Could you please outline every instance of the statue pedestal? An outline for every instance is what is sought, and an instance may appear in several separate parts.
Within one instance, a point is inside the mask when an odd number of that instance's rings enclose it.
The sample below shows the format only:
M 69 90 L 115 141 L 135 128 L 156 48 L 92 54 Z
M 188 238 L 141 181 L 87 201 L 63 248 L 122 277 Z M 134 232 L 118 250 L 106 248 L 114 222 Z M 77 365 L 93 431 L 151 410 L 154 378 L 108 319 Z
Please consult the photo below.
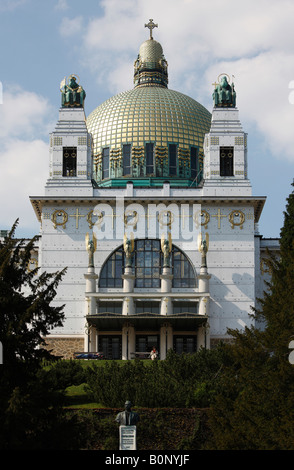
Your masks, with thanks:
M 85 312 L 89 315 L 94 314 L 96 314 L 96 301 L 95 297 L 89 296 L 91 297 L 87 297 L 87 294 L 96 292 L 96 282 L 98 278 L 98 276 L 94 271 L 94 267 L 89 267 L 88 269 L 88 273 L 83 276 L 86 280 L 86 290 L 85 294 L 87 302 L 87 312 Z
M 198 277 L 198 285 L 199 293 L 208 293 L 209 291 L 209 280 L 211 277 L 212 276 L 208 274 L 206 266 L 201 266 L 200 270 L 200 274 L 196 277 Z
M 125 315 L 132 315 L 135 313 L 134 310 L 134 301 L 133 297 L 125 297 L 123 300 L 122 310 L 122 314 Z
M 161 299 L 160 314 L 163 315 L 171 315 L 173 312 L 173 306 L 172 299 L 169 297 L 165 297 Z
M 91 293 L 96 292 L 96 280 L 98 279 L 98 275 L 96 274 L 95 273 L 94 267 L 89 267 L 88 270 L 87 274 L 83 275 L 86 280 L 86 293 Z
M 133 292 L 134 288 L 135 277 L 132 272 L 132 267 L 125 267 L 125 270 L 123 276 L 122 274 L 123 284 L 123 291 L 126 292 Z
M 136 450 L 136 426 L 125 426 L 121 425 L 119 428 L 119 442 L 120 440 L 119 446 L 119 450 Z
M 165 292 L 166 293 L 171 292 L 173 275 L 171 273 L 171 268 L 169 267 L 163 267 L 163 272 L 161 276 L 160 275 L 161 283 L 161 292 Z

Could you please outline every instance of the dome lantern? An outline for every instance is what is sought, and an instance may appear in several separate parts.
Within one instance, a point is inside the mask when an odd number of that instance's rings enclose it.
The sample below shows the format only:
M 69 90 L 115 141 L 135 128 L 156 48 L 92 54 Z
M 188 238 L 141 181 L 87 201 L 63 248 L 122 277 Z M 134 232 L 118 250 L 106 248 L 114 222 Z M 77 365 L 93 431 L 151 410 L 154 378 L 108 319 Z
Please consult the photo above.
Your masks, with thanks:
M 167 70 L 168 66 L 167 62 L 164 56 L 162 47 L 159 42 L 154 40 L 152 34 L 152 29 L 159 26 L 154 24 L 152 19 L 150 19 L 148 24 L 144 25 L 150 29 L 150 38 L 141 44 L 138 56 L 134 64 L 134 81 L 135 87 L 140 86 L 160 86 L 167 87 L 168 81 L 168 74 Z

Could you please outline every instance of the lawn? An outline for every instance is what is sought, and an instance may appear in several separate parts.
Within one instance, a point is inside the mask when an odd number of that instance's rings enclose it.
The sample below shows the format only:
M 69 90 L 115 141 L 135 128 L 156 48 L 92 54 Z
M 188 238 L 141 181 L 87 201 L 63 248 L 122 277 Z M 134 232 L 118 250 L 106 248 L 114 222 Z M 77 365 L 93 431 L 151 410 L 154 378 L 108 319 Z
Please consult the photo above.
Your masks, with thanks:
M 85 389 L 85 384 L 80 384 L 82 385 L 75 386 L 71 386 L 66 389 L 66 408 L 78 408 L 85 409 L 98 408 L 103 406 L 100 404 L 91 402 L 90 398 L 89 398 Z
M 101 404 L 92 402 L 87 393 L 85 388 L 87 384 L 76 385 L 78 386 L 72 385 L 66 389 L 66 408 L 74 408 L 85 409 L 100 408 L 104 406 Z M 89 367 L 93 363 L 99 367 L 103 367 L 107 361 L 99 360 L 80 360 L 79 363 L 84 367 Z M 126 362 L 123 360 L 115 360 L 120 365 L 122 365 Z
M 66 388 L 65 407 L 68 408 L 91 409 L 104 407 L 99 403 L 92 402 L 86 391 L 86 383 L 78 385 L 72 385 Z M 108 361 L 102 360 L 77 360 L 84 368 L 89 367 L 93 364 L 98 367 L 104 367 Z M 126 364 L 126 361 L 124 360 L 112 360 L 120 365 Z M 148 361 L 144 361 L 144 365 L 148 366 L 153 361 Z M 47 370 L 50 368 L 50 364 L 45 367 Z

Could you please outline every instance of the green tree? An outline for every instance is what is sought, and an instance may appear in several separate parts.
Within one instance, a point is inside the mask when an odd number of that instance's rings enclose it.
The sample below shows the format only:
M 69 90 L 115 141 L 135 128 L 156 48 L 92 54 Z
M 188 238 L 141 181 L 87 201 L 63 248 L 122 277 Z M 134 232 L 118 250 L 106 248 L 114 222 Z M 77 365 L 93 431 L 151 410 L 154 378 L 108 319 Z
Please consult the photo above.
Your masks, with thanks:
M 201 349 L 196 353 L 179 355 L 169 349 L 166 361 L 144 361 L 140 360 L 126 361 L 122 364 L 110 361 L 105 363 L 104 367 L 94 364 L 87 368 L 86 374 L 87 390 L 93 400 L 109 407 L 121 407 L 126 399 L 130 399 L 136 406 L 151 407 L 205 407 L 209 405 L 217 389 L 218 377 L 221 366 L 222 355 L 220 350 L 209 350 Z
M 49 430 L 64 425 L 58 413 L 62 395 L 55 392 L 42 369 L 42 360 L 52 360 L 52 356 L 45 346 L 44 339 L 53 327 L 61 326 L 64 318 L 63 306 L 53 307 L 51 303 L 55 296 L 57 287 L 65 271 L 52 274 L 44 273 L 38 275 L 38 267 L 32 271 L 27 270 L 33 247 L 37 240 L 36 236 L 31 241 L 17 240 L 14 236 L 18 221 L 16 221 L 9 234 L 0 244 L 0 339 L 3 350 L 3 363 L 0 367 L 0 413 L 1 419 L 0 448 L 36 448 L 44 446 L 50 448 L 53 444 L 55 434 L 51 432 L 51 442 L 48 438 Z
M 268 253 L 268 263 L 271 273 L 271 279 L 258 308 L 254 309 L 253 316 L 256 320 L 262 321 L 265 326 L 262 330 L 255 327 L 247 328 L 243 333 L 236 330 L 228 330 L 235 342 L 224 347 L 224 369 L 221 380 L 222 382 L 221 391 L 217 396 L 211 411 L 210 424 L 213 435 L 207 447 L 215 449 L 234 450 L 294 450 L 294 366 L 289 363 L 289 343 L 294 334 L 294 198 L 293 191 L 287 200 L 286 210 L 284 214 L 284 224 L 281 230 L 280 256 L 276 257 Z

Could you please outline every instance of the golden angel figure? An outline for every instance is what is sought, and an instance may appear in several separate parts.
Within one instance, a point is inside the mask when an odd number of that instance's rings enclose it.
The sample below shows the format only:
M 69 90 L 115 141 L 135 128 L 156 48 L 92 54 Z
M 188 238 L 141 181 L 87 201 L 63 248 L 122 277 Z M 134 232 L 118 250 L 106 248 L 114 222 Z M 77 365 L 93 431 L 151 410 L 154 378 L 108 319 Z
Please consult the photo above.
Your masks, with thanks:
M 85 238 L 86 250 L 88 251 L 89 257 L 89 262 L 88 266 L 90 267 L 94 267 L 94 252 L 96 251 L 97 247 L 97 240 L 95 235 L 93 232 L 92 239 L 90 239 L 89 233 L 87 233 Z
M 198 250 L 202 255 L 201 267 L 202 266 L 207 267 L 206 257 L 209 247 L 209 235 L 206 231 L 205 237 L 205 240 L 203 240 L 202 233 L 200 232 L 198 236 Z
M 132 254 L 134 250 L 134 236 L 132 232 L 130 240 L 125 233 L 124 236 L 124 242 L 123 244 L 126 257 L 126 267 L 130 267 L 132 264 Z
M 164 234 L 162 234 L 161 239 L 161 248 L 164 256 L 164 260 L 163 267 L 170 267 L 170 255 L 172 248 L 172 241 L 171 234 L 169 231 L 168 238 L 167 237 L 166 239 Z

